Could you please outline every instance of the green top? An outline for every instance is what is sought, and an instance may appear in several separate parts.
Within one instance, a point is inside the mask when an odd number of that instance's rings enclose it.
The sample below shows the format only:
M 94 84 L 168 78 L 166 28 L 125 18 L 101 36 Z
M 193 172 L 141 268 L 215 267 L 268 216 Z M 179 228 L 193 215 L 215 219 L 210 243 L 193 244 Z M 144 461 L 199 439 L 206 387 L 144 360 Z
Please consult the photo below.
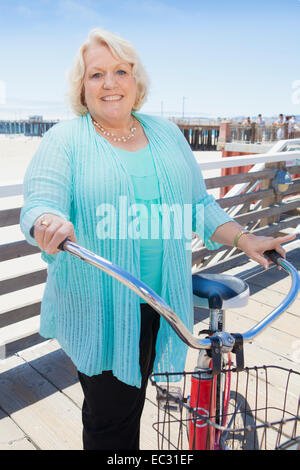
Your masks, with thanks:
M 158 179 L 149 145 L 140 150 L 133 152 L 115 148 L 122 163 L 129 174 L 133 185 L 136 202 L 136 207 L 132 210 L 133 219 L 132 224 L 135 218 L 138 222 L 136 233 L 140 240 L 140 267 L 141 275 L 140 279 L 159 295 L 161 294 L 162 266 L 163 243 L 161 231 L 161 214 L 159 210 L 159 206 L 161 202 Z M 146 302 L 140 298 L 140 303 Z

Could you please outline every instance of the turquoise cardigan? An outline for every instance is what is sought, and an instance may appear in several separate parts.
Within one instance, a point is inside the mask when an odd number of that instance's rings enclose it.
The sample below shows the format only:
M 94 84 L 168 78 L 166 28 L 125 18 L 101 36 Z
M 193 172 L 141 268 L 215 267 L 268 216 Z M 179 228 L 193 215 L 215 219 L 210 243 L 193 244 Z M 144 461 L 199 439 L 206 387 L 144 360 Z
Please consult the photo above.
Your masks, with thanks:
M 26 172 L 24 183 L 24 203 L 20 220 L 21 230 L 30 244 L 37 245 L 29 232 L 37 217 L 44 213 L 53 213 L 73 223 L 77 239 L 79 244 L 122 267 L 136 277 L 140 278 L 139 239 L 126 236 L 128 208 L 135 203 L 133 185 L 113 146 L 95 131 L 90 114 L 54 125 L 45 135 Z M 138 296 L 125 286 L 101 271 L 64 252 L 53 255 L 42 253 L 43 259 L 48 262 L 48 274 L 41 309 L 40 334 L 46 338 L 56 338 L 78 370 L 90 376 L 99 374 L 104 370 L 111 370 L 118 379 L 130 385 L 140 387 L 141 381 L 139 361 L 140 305 Z M 191 331 L 193 327 L 193 312 L 191 270 L 191 243 L 192 231 L 198 232 L 208 249 L 217 249 L 220 245 L 209 240 L 218 226 L 232 220 L 206 191 L 200 169 L 184 136 L 177 126 L 168 120 L 139 113 L 133 113 L 143 127 L 149 141 L 159 181 L 162 203 L 169 207 L 176 203 L 181 209 L 190 208 L 190 222 L 182 231 L 182 221 L 178 216 L 174 217 L 174 236 L 163 238 L 162 287 L 161 295 Z M 162 318 L 157 341 L 154 372 L 179 372 L 184 370 L 187 348 Z M 109 212 L 108 233 L 100 229 L 103 203 L 116 212 Z

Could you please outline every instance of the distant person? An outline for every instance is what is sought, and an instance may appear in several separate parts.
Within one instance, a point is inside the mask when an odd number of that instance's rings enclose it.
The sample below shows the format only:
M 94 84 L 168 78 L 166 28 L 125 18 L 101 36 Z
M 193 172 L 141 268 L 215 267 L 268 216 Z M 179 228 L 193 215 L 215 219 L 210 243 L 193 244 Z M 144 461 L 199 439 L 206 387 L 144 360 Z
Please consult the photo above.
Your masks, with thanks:
M 150 372 L 180 371 L 185 369 L 187 348 L 165 320 L 160 318 L 157 312 L 134 292 L 105 273 L 58 249 L 58 245 L 67 237 L 121 267 L 147 284 L 164 299 L 179 316 L 182 322 L 192 331 L 194 319 L 192 296 L 192 252 L 185 247 L 192 238 L 192 231 L 199 232 L 208 249 L 216 249 L 222 244 L 239 247 L 250 258 L 264 266 L 269 265 L 262 252 L 273 249 L 285 257 L 281 243 L 294 239 L 295 235 L 275 238 L 254 235 L 233 220 L 207 192 L 200 168 L 190 147 L 180 129 L 167 119 L 138 112 L 148 95 L 148 76 L 134 47 L 130 42 L 108 31 L 97 29 L 91 32 L 79 50 L 70 72 L 70 102 L 77 117 L 57 123 L 46 133 L 26 172 L 24 183 L 24 206 L 21 213 L 20 226 L 29 243 L 39 246 L 48 265 L 47 281 L 42 302 L 40 334 L 47 338 L 56 338 L 76 367 L 84 398 L 82 410 L 84 450 L 139 450 L 140 422 Z M 190 210 L 185 226 L 181 217 L 175 217 L 170 231 L 170 211 L 176 204 L 185 214 L 187 206 Z M 136 211 L 142 213 L 138 220 L 141 236 L 131 230 Z M 159 229 L 149 234 L 146 229 L 153 224 Z M 34 224 L 34 239 L 29 233 Z M 155 203 L 158 210 L 151 210 Z
M 245 126 L 249 126 L 250 125 L 251 127 L 251 119 L 252 118 L 248 117 L 244 120 L 243 125 Z
M 288 125 L 288 138 L 291 139 L 295 138 L 295 131 L 298 130 L 298 127 L 296 123 L 296 119 L 294 115 L 290 117 Z
M 258 142 L 262 142 L 264 134 L 264 130 L 265 122 L 262 117 L 262 114 L 258 114 L 258 116 L 256 122 L 255 121 L 256 127 L 256 141 Z
M 252 129 L 251 124 L 251 119 L 252 118 L 248 117 L 244 120 L 243 125 L 245 127 L 244 134 L 244 140 L 248 142 L 252 141 L 251 140 L 251 135 Z
M 279 114 L 279 118 L 274 124 L 277 129 L 276 136 L 278 140 L 284 139 L 284 129 L 285 125 L 284 118 L 283 114 Z

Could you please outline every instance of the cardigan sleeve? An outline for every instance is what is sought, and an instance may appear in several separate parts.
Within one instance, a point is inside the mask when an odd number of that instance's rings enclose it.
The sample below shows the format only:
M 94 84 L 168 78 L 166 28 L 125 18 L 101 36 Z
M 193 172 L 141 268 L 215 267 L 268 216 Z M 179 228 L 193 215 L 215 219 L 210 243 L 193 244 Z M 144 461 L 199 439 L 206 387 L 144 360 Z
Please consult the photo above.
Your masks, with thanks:
M 23 184 L 24 198 L 24 204 L 21 211 L 20 220 L 20 228 L 29 244 L 38 246 L 35 240 L 30 234 L 30 229 L 38 217 L 45 213 L 51 213 L 69 221 L 70 216 L 72 193 L 72 179 L 71 166 L 68 152 L 61 140 L 61 136 L 57 132 L 56 125 L 45 134 L 38 149 L 34 155 L 26 171 Z M 42 251 L 42 257 L 46 262 L 50 262 L 54 260 L 55 255 L 49 255 Z
M 222 246 L 222 244 L 212 241 L 211 237 L 217 228 L 227 222 L 233 221 L 233 219 L 222 209 L 213 196 L 208 194 L 202 172 L 186 139 L 181 131 L 176 124 L 172 123 L 172 124 L 176 129 L 177 137 L 177 141 L 184 155 L 185 159 L 191 170 L 192 186 L 192 230 L 199 235 L 209 250 L 215 250 Z

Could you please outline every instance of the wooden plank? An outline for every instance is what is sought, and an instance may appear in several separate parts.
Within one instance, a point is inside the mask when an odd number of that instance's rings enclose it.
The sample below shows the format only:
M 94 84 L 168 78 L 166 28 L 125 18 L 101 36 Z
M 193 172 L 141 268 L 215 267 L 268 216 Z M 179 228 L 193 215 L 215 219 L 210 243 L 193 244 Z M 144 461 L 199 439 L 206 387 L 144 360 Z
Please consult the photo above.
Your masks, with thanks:
M 47 269 L 42 269 L 37 271 L 10 279 L 0 281 L 0 295 L 12 292 L 32 286 L 46 282 L 47 276 Z
M 225 186 L 231 186 L 242 183 L 247 182 L 255 182 L 261 180 L 271 179 L 275 176 L 277 169 L 271 168 L 267 168 L 261 171 L 241 173 L 230 175 L 221 176 L 210 178 L 205 179 L 206 188 L 209 189 L 217 188 Z M 300 174 L 300 166 L 287 167 L 289 174 Z M 298 185 L 298 179 L 295 179 L 292 184 L 291 187 Z
M 0 281 L 11 279 L 45 269 L 47 269 L 47 263 L 41 259 L 41 252 L 34 254 L 5 261 L 1 262 Z
M 13 208 L 11 209 L 1 210 L 0 213 L 0 227 L 2 227 L 19 224 L 21 208 Z
M 5 345 L 4 358 L 8 358 L 20 352 L 21 350 L 29 348 L 33 346 L 39 345 L 48 340 L 40 336 L 38 332 L 32 332 L 28 333 L 23 331 L 24 337 L 15 340 L 10 338 Z
M 5 197 L 20 195 L 24 194 L 23 193 L 23 184 L 21 183 L 17 183 L 15 184 L 14 184 L 3 186 L 0 187 L 0 198 Z
M 281 202 L 273 206 L 263 209 L 255 210 L 251 212 L 244 214 L 236 216 L 234 220 L 242 225 L 264 218 L 268 218 L 271 216 L 280 215 L 281 213 L 285 213 L 293 210 L 300 206 L 298 200 L 291 202 Z M 270 222 L 273 223 L 275 222 Z
M 257 322 L 266 317 L 285 297 L 286 293 L 276 297 L 275 295 L 275 291 L 264 288 L 261 292 L 261 296 L 256 296 L 252 291 L 252 286 L 249 282 L 250 292 L 250 296 L 248 300 L 248 305 L 238 310 L 239 315 L 255 320 Z M 300 319 L 294 311 L 289 309 L 280 316 L 272 325 L 275 330 L 279 330 L 295 337 L 300 337 Z M 232 312 L 236 310 L 228 310 L 229 318 Z
M 248 258 L 245 254 L 241 253 L 242 254 L 235 255 L 231 257 L 228 260 L 224 260 L 215 264 L 211 266 L 206 266 L 203 268 L 200 266 L 197 271 L 199 272 L 208 273 L 214 273 L 218 274 L 238 266 L 240 266 L 248 262 Z M 202 259 L 201 256 L 198 258 L 195 255 L 195 258 L 193 258 L 193 265 L 196 264 L 198 259 Z
M 248 284 L 250 288 L 251 294 L 251 298 L 261 304 L 264 304 L 270 307 L 275 307 L 281 303 L 286 297 L 286 293 L 281 293 L 271 288 L 267 288 L 267 284 L 264 283 L 260 286 L 251 282 L 251 280 L 247 280 Z M 289 307 L 287 310 L 288 313 L 294 314 L 295 318 L 289 316 L 289 326 L 294 325 L 290 331 L 290 334 L 295 334 L 297 322 L 300 321 L 300 318 L 297 317 L 297 315 L 300 311 L 300 298 L 296 298 L 294 302 Z M 300 333 L 300 324 L 299 322 L 298 327 Z M 300 249 L 299 254 L 300 256 Z M 291 280 L 290 283 L 291 286 Z
M 13 197 L 1 198 L 0 199 L 0 209 L 2 210 L 9 209 L 22 208 L 24 204 L 24 197 L 22 196 L 11 196 Z
M 291 335 L 274 328 L 274 326 L 271 326 L 253 340 L 253 343 L 260 345 L 262 349 L 276 352 L 276 354 L 290 360 L 294 367 L 299 368 L 299 365 L 293 359 L 295 350 L 292 345 L 298 340 L 298 336 L 291 336 Z M 258 322 L 251 318 L 241 315 L 242 309 L 240 309 L 238 313 L 232 310 L 227 312 L 226 329 L 231 332 L 235 332 L 244 333 L 254 326 Z M 259 303 L 257 307 L 259 310 Z
M 228 197 L 221 198 L 216 200 L 220 207 L 224 208 L 228 208 L 239 205 L 252 202 L 255 201 L 263 200 L 263 199 L 271 197 L 274 193 L 274 189 L 265 189 L 263 190 L 255 191 L 253 192 L 240 194 L 236 196 Z
M 0 397 L 1 407 L 14 421 L 35 444 L 39 449 L 48 450 L 82 450 L 82 436 L 81 411 L 71 400 L 58 390 L 54 385 L 50 383 L 32 367 L 21 358 L 15 356 L 2 362 L 1 366 L 0 385 Z
M 230 186 L 241 183 L 246 182 L 255 182 L 259 180 L 266 179 L 270 179 L 274 177 L 276 170 L 274 169 L 265 169 L 265 170 L 253 172 L 249 173 L 249 172 L 223 176 L 211 178 L 206 178 L 205 181 L 207 189 L 211 189 L 226 186 Z
M 5 313 L 22 307 L 29 306 L 33 304 L 41 301 L 44 292 L 45 284 L 40 284 L 33 286 L 17 291 L 2 295 L 2 300 L 0 308 L 0 316 Z
M 152 450 L 157 449 L 157 435 L 155 430 L 153 429 L 152 424 L 157 421 L 157 408 L 155 404 L 147 397 L 146 398 L 145 403 L 141 419 L 141 429 L 142 431 L 140 437 L 140 450 Z M 153 388 L 150 383 L 147 390 Z
M 41 306 L 41 302 L 38 302 L 6 312 L 0 314 L 0 328 L 2 328 L 15 323 L 31 318 L 35 316 L 40 315 Z
M 37 348 L 31 348 L 19 352 L 19 356 L 23 358 L 28 363 L 59 390 L 73 401 L 80 409 L 83 401 L 83 393 L 79 383 L 76 369 L 72 362 L 60 347 L 56 340 L 48 340 Z M 152 423 L 156 417 L 156 407 L 149 399 L 146 399 L 141 421 L 141 425 L 143 430 L 141 434 L 141 449 L 156 449 L 156 434 L 152 427 Z M 150 386 L 149 384 L 148 391 Z
M 245 166 L 249 165 L 254 165 L 262 163 L 269 163 L 273 165 L 278 162 L 284 162 L 293 160 L 299 158 L 300 152 L 298 151 L 293 151 L 284 153 L 280 151 L 281 152 L 268 153 L 259 155 L 255 154 L 239 156 L 228 157 L 216 160 L 210 161 L 198 161 L 198 165 L 200 166 L 201 170 L 210 170 L 224 168 L 229 168 Z
M 266 188 L 268 189 L 263 189 L 255 191 L 248 193 L 243 193 L 236 196 L 229 197 L 225 197 L 220 199 L 216 199 L 221 208 L 228 208 L 242 204 L 250 203 L 250 202 L 262 200 L 269 200 L 273 203 L 274 196 L 274 192 L 273 188 Z M 300 183 L 294 181 L 290 186 L 288 190 L 283 194 L 283 197 L 292 195 L 293 194 L 297 194 L 300 190 Z M 266 203 L 266 207 L 268 207 L 272 204 L 267 205 Z
M 259 287 L 265 286 L 263 287 L 271 286 L 272 290 L 274 290 L 282 294 L 286 294 L 290 288 L 291 281 L 289 275 L 283 270 L 279 270 L 274 267 L 265 272 L 265 276 L 261 275 L 257 275 L 251 276 L 250 280 L 251 284 L 255 285 Z M 298 270 L 300 269 L 296 264 L 294 259 L 291 261 Z M 288 261 L 290 258 L 290 252 L 287 257 Z M 247 278 L 243 278 L 247 281 L 248 283 Z M 300 258 L 300 251 L 299 256 Z
M 21 230 L 21 228 L 19 224 L 15 225 L 6 226 L 1 228 L 0 229 L 0 242 L 1 246 L 5 244 L 10 244 L 24 240 L 24 235 Z
M 23 320 L 15 324 L 12 324 L 5 327 L 1 328 L 1 342 L 8 345 L 13 342 L 17 341 L 35 334 L 39 331 L 40 323 L 40 316 L 36 316 Z
M 21 429 L 14 423 L 12 419 L 8 416 L 0 409 L 0 450 L 37 450 L 34 446 L 27 438 Z
M 81 408 L 83 400 L 83 393 L 79 382 L 76 368 L 71 360 L 61 348 L 57 340 L 52 339 L 46 341 L 37 347 L 19 351 L 19 356 L 23 358 L 28 363 L 59 390 L 67 396 L 80 408 Z
M 25 256 L 33 254 L 40 252 L 40 249 L 36 246 L 30 245 L 27 241 L 23 240 L 11 243 L 0 245 L 0 262 L 12 259 L 23 256 Z

